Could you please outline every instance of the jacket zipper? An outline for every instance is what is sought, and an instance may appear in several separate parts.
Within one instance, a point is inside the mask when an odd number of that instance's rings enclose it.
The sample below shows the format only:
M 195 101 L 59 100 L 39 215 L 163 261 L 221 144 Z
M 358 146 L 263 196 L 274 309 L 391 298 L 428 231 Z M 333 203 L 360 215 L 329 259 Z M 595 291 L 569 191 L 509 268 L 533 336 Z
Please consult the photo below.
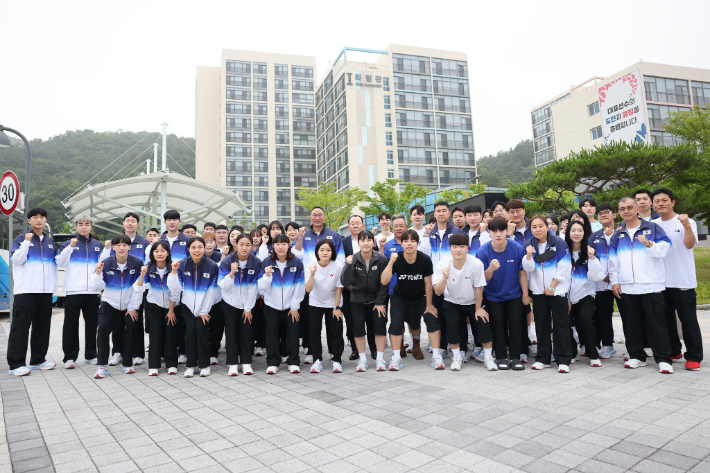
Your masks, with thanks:
M 122 298 L 123 280 L 123 271 L 120 271 L 121 275 L 120 277 L 121 279 L 121 286 L 119 304 L 119 310 L 122 310 Z
M 635 277 L 634 266 L 633 261 L 634 263 L 633 254 L 633 242 L 634 240 L 633 235 L 629 234 L 631 241 L 631 252 L 630 250 L 631 256 L 631 260 L 632 276 L 634 284 L 635 284 Z M 629 233 L 627 229 L 627 234 Z
M 86 261 L 87 281 L 87 286 L 86 290 L 88 291 L 89 270 L 89 259 L 88 261 L 89 255 L 89 246 L 87 241 L 86 248 Z
M 197 282 L 197 266 L 195 266 L 195 268 L 193 272 L 194 281 L 194 293 L 195 295 L 193 303 L 193 315 L 196 309 L 196 298 L 197 292 L 196 293 Z
M 282 301 L 282 310 L 285 310 L 284 305 L 284 296 L 283 277 L 283 271 L 279 271 L 281 272 L 281 283 Z
M 45 270 L 44 266 L 43 249 L 43 240 L 38 237 L 40 245 L 41 258 L 42 262 L 43 270 L 43 294 L 45 291 L 46 286 L 45 281 Z

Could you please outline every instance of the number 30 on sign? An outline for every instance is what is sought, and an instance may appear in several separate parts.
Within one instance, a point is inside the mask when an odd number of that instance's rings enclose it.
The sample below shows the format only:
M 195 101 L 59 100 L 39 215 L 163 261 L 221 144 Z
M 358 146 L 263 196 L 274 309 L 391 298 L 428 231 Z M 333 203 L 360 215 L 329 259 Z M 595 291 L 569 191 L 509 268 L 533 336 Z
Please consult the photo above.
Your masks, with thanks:
M 14 172 L 10 171 L 6 171 L 0 179 L 0 209 L 4 215 L 11 215 L 17 206 L 20 192 L 19 191 L 18 179 Z

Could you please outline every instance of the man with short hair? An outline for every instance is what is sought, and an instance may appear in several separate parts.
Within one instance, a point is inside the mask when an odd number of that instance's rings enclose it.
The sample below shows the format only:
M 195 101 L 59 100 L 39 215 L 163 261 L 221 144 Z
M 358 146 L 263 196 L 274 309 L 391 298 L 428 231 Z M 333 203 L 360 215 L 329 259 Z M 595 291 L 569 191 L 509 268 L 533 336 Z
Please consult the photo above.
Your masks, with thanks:
M 20 234 L 13 240 L 10 258 L 13 265 L 13 287 L 14 297 L 13 314 L 7 348 L 7 359 L 10 375 L 21 376 L 29 375 L 31 371 L 36 369 L 49 370 L 54 369 L 57 365 L 46 360 L 49 345 L 52 310 L 52 296 L 57 287 L 58 270 L 55 258 L 56 246 L 51 237 L 43 232 L 47 219 L 47 212 L 44 208 L 36 207 L 26 213 L 31 232 Z M 30 346 L 31 350 L 30 367 L 26 366 L 28 338 L 31 342 Z
M 614 310 L 614 298 L 609 273 L 609 250 L 610 242 L 615 230 L 616 211 L 612 205 L 607 203 L 601 203 L 596 210 L 602 228 L 588 237 L 588 245 L 593 248 L 606 277 L 601 281 L 595 281 L 596 289 L 595 302 L 597 311 L 596 315 L 597 339 L 601 340 L 602 348 L 599 352 L 599 357 L 606 360 L 617 353 L 613 346 L 614 334 L 612 318 Z
M 203 227 L 203 233 L 213 233 L 214 235 L 216 228 L 216 224 L 212 222 L 206 222 Z
M 463 229 L 466 225 L 464 208 L 463 210 L 461 207 L 456 207 L 451 211 L 452 221 L 453 225 L 463 231 Z
M 679 215 L 675 213 L 674 208 L 676 202 L 672 191 L 662 187 L 653 191 L 653 205 L 661 217 L 652 221 L 662 228 L 671 241 L 671 247 L 663 260 L 665 268 L 665 289 L 663 293 L 666 306 L 666 320 L 671 348 L 671 358 L 675 360 L 682 357 L 682 345 L 678 335 L 676 320 L 676 310 L 681 323 L 686 350 L 684 356 L 686 360 L 685 370 L 696 371 L 700 369 L 703 356 L 703 342 L 696 311 L 696 290 L 697 284 L 695 263 L 693 249 L 698 240 L 696 222 L 685 214 Z
M 221 251 L 224 247 L 228 245 L 228 239 L 229 231 L 227 226 L 223 224 L 215 226 L 215 232 L 214 232 L 216 239 L 217 244 L 217 248 Z
M 376 226 L 372 228 L 372 232 L 378 242 L 380 240 L 380 236 L 384 236 L 387 242 L 394 238 L 394 234 L 391 230 L 391 214 L 386 211 L 382 211 L 378 216 L 379 228 Z M 377 234 L 378 230 L 382 230 L 379 236 Z
M 101 302 L 99 292 L 90 290 L 89 285 L 90 274 L 95 270 L 95 266 L 100 260 L 103 245 L 91 236 L 92 224 L 92 218 L 88 215 L 80 215 L 75 218 L 75 225 L 77 232 L 77 236 L 65 242 L 57 254 L 56 261 L 58 266 L 65 269 L 65 275 L 63 285 L 66 295 L 64 306 L 64 321 L 62 335 L 62 347 L 64 354 L 65 369 L 73 369 L 79 354 L 80 347 L 79 334 L 79 317 L 83 314 L 85 326 L 84 360 L 85 364 L 97 363 L 97 347 L 98 311 Z
M 195 225 L 191 224 L 185 224 L 184 226 L 183 224 L 181 231 L 189 238 L 191 238 L 197 235 L 197 229 Z
M 359 215 L 354 214 L 348 218 L 348 228 L 350 235 L 342 239 L 342 245 L 345 257 L 351 256 L 360 251 L 358 240 L 358 235 L 363 231 L 364 227 L 363 218 Z M 345 287 L 342 293 L 343 301 L 342 310 L 346 324 L 346 335 L 352 350 L 349 360 L 352 361 L 357 360 L 359 356 L 355 343 L 353 333 L 352 315 L 350 311 L 350 287 Z M 372 338 L 371 345 L 374 346 L 374 332 L 368 330 L 368 337 L 370 334 Z
M 626 344 L 630 357 L 624 366 L 633 369 L 647 365 L 644 344 L 643 323 L 646 323 L 649 341 L 661 373 L 673 373 L 670 344 L 666 322 L 664 297 L 662 292 L 665 288 L 665 267 L 663 261 L 672 243 L 661 226 L 639 218 L 638 207 L 633 197 L 622 197 L 619 202 L 619 213 L 624 221 L 621 229 L 611 237 L 609 253 L 610 269 L 609 273 L 613 291 L 623 308 L 626 340 Z
M 587 216 L 593 233 L 602 229 L 602 224 L 595 220 L 595 216 L 596 210 L 597 205 L 595 200 L 591 198 L 586 198 L 580 202 L 579 207 Z
M 150 228 L 146 234 L 146 238 L 149 242 L 151 244 L 159 240 L 160 238 L 160 233 L 158 229 L 154 228 Z
M 638 217 L 643 220 L 648 221 L 654 220 L 660 218 L 660 214 L 655 211 L 652 206 L 652 192 L 646 189 L 642 188 L 635 191 L 632 197 L 635 199 L 638 207 Z
M 424 234 L 425 229 L 424 222 L 426 217 L 425 215 L 426 213 L 424 207 L 418 204 L 411 207 L 410 212 L 410 218 L 412 225 L 411 229 L 415 230 L 418 234 L 421 240 Z

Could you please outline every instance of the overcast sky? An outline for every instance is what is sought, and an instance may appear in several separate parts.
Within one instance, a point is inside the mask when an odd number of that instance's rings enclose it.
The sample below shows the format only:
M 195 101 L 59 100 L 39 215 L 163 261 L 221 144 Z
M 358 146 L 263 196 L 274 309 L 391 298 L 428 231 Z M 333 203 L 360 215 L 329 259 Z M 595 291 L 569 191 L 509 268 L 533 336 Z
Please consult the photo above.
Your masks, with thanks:
M 548 1 L 374 2 L 180 1 L 63 2 L 51 1 L 12 2 L 0 1 L 0 123 L 22 131 L 29 138 L 47 138 L 72 129 L 154 131 L 166 120 L 172 132 L 194 137 L 195 79 L 197 65 L 218 65 L 222 48 L 310 55 L 317 57 L 319 77 L 344 46 L 383 49 L 392 43 L 458 51 L 468 53 L 476 153 L 479 157 L 512 147 L 522 139 L 532 138 L 530 108 L 594 75 L 608 76 L 640 60 L 710 69 L 710 27 L 710 1 Z

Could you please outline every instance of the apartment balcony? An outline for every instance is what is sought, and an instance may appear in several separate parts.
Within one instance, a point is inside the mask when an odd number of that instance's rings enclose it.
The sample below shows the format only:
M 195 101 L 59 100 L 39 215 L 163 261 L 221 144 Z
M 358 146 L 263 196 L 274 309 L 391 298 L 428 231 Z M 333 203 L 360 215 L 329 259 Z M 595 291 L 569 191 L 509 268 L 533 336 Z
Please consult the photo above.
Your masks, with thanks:
M 646 91 L 646 100 L 654 102 L 670 103 L 683 104 L 690 105 L 690 96 L 682 94 L 672 94 L 661 92 L 650 91 Z
M 433 110 L 433 104 L 431 103 L 403 101 L 396 101 L 394 105 L 398 108 L 406 109 L 427 110 Z

